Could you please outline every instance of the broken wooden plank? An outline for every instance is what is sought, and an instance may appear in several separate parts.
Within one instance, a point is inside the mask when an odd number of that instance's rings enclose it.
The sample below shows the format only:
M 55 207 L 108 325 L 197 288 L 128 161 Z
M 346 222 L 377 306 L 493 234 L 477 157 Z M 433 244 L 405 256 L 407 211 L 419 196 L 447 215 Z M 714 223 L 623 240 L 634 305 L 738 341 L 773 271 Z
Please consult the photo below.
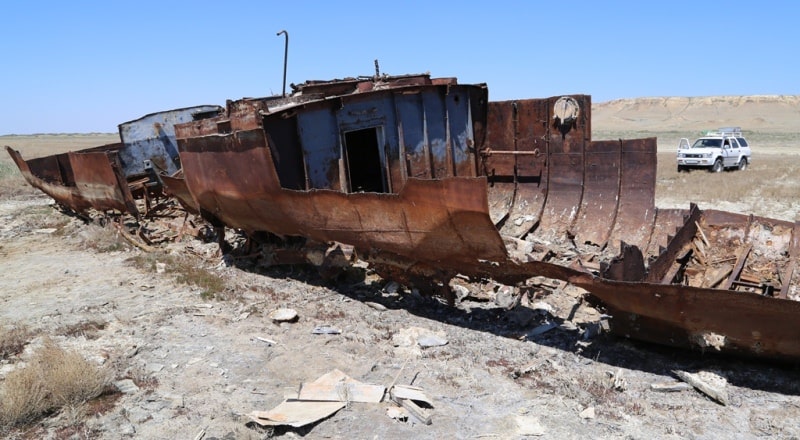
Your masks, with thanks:
M 396 385 L 392 387 L 391 392 L 392 396 L 398 398 L 409 399 L 417 401 L 422 402 L 432 407 L 432 402 L 424 392 L 422 388 L 417 387 L 409 385 Z
M 301 427 L 318 421 L 326 418 L 330 416 L 346 406 L 345 402 L 315 401 L 303 401 L 291 399 L 287 399 L 276 407 L 268 411 L 254 411 L 247 415 L 256 423 L 262 426 L 275 426 L 286 425 L 294 427 Z
M 365 403 L 376 403 L 381 401 L 385 392 L 385 386 L 368 384 L 355 380 L 339 370 L 335 369 L 312 382 L 302 384 L 298 396 L 298 400 L 322 401 L 360 402 Z
M 752 248 L 752 243 L 748 243 L 747 246 L 740 251 L 739 256 L 735 265 L 728 279 L 721 288 L 728 291 L 731 287 L 734 281 L 736 281 L 740 274 L 743 268 L 747 258 Z
M 702 229 L 697 221 L 695 221 L 695 224 L 697 228 L 697 230 L 702 240 L 706 247 L 710 247 L 710 244 L 707 238 Z
M 710 271 L 706 272 L 706 276 L 704 278 L 703 283 L 701 287 L 713 288 L 729 276 L 733 269 L 733 264 L 726 264 L 719 267 L 711 269 Z
M 727 405 L 728 401 L 728 396 L 725 388 L 725 384 L 712 384 L 708 377 L 704 377 L 699 373 L 694 374 L 679 370 L 673 370 L 673 372 L 678 378 L 691 385 L 714 400 L 723 405 Z M 714 375 L 716 379 L 724 381 L 724 379 L 716 375 Z M 704 372 L 700 373 L 706 373 L 706 376 L 710 376 L 712 373 Z
M 427 425 L 431 424 L 431 416 L 430 411 L 432 407 L 431 401 L 421 388 L 409 385 L 396 385 L 390 388 L 391 399 L 396 403 L 405 409 L 413 416 L 423 423 Z
M 706 266 L 706 257 L 705 248 L 706 248 L 700 240 L 696 239 L 692 241 L 692 247 L 695 252 L 695 257 L 701 265 Z
M 760 284 L 762 281 L 761 277 L 754 275 L 746 273 L 747 272 L 742 271 L 739 276 L 739 280 L 742 281 L 756 284 Z
M 423 408 L 416 404 L 413 400 L 397 398 L 393 399 L 396 403 L 402 407 L 412 415 L 426 425 L 430 425 L 432 421 L 431 415 L 428 409 Z
M 676 392 L 688 390 L 693 389 L 693 386 L 685 382 L 674 382 L 672 383 L 654 383 L 650 385 L 650 389 L 654 391 L 667 392 Z
M 791 282 L 793 276 L 795 271 L 796 262 L 792 261 L 781 276 L 781 281 L 782 285 L 778 297 L 782 299 L 787 299 L 788 292 Z
M 333 383 L 303 383 L 298 395 L 298 400 L 317 401 L 335 401 L 348 402 L 377 403 L 382 400 L 385 390 L 384 386 L 378 385 L 373 385 L 356 382 L 337 382 Z

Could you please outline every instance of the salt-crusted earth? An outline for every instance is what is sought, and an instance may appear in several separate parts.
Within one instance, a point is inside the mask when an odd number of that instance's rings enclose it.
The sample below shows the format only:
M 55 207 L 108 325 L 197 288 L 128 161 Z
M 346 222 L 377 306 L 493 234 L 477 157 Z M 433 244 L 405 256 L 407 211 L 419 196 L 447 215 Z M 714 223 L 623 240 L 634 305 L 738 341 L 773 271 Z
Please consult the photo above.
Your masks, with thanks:
M 299 268 L 272 269 L 259 273 L 245 261 L 231 267 L 215 256 L 216 245 L 194 241 L 173 247 L 191 246 L 199 264 L 228 280 L 230 300 L 204 300 L 196 287 L 176 283 L 169 271 L 141 271 L 126 261 L 140 249 L 109 252 L 81 249 L 88 226 L 55 210 L 44 196 L 25 200 L 4 200 L 0 206 L 0 266 L 0 324 L 24 323 L 35 331 L 52 336 L 61 346 L 78 349 L 88 359 L 115 369 L 116 382 L 123 393 L 109 412 L 84 417 L 76 438 L 257 438 L 269 436 L 320 438 L 747 438 L 764 437 L 787 438 L 800 435 L 800 400 L 796 369 L 714 357 L 633 343 L 596 333 L 599 314 L 583 302 L 575 289 L 541 290 L 527 304 L 508 311 L 491 301 L 493 291 L 489 285 L 467 285 L 463 304 L 451 309 L 437 300 L 421 297 L 362 270 L 336 283 L 322 281 L 313 271 Z M 423 388 L 434 403 L 431 425 L 394 420 L 386 415 L 391 403 L 351 403 L 328 419 L 304 428 L 265 430 L 247 426 L 249 412 L 273 408 L 302 383 L 311 381 L 336 368 L 357 380 L 371 384 L 410 383 Z M 730 404 L 724 407 L 695 390 L 668 393 L 651 390 L 651 384 L 674 382 L 671 370 L 710 371 L 726 380 Z M 67 414 L 55 414 L 35 429 L 35 436 L 52 437 L 72 423 Z M 397 342 L 419 332 L 421 328 L 445 343 L 423 348 Z M 286 307 L 299 312 L 296 322 L 272 322 L 269 312 Z M 3 377 L 31 354 L 36 340 L 20 358 L 2 361 L 0 372 Z M 64 329 L 92 322 L 97 329 L 90 334 L 66 336 Z M 320 324 L 342 329 L 341 334 L 311 334 Z M 42 229 L 42 216 L 59 227 Z

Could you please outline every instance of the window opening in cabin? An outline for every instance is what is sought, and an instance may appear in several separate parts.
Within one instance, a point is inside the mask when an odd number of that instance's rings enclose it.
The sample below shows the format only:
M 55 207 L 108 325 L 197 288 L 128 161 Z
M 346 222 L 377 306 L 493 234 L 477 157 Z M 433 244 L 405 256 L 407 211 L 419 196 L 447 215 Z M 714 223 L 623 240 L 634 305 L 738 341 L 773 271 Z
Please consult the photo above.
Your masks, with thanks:
M 347 160 L 347 168 L 349 183 L 350 192 L 374 192 L 381 193 L 386 192 L 387 185 L 384 176 L 380 152 L 379 132 L 380 126 L 366 129 L 344 132 L 345 151 Z

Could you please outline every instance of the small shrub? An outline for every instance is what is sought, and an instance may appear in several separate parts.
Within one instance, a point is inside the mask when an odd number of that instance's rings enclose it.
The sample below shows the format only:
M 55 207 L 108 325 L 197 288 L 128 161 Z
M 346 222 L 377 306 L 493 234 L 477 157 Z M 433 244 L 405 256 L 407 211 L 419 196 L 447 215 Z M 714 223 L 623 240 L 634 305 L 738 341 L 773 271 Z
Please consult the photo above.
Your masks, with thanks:
M 180 283 L 194 285 L 202 289 L 201 297 L 208 299 L 221 298 L 220 294 L 225 291 L 225 282 L 221 277 L 202 268 L 197 267 L 186 259 L 178 260 L 176 265 L 166 267 L 166 271 L 176 275 L 176 281 Z
M 103 227 L 95 224 L 91 224 L 86 227 L 81 229 L 79 233 L 80 235 L 82 247 L 92 249 L 98 252 L 112 252 L 130 249 L 130 244 L 120 235 L 116 229 L 110 226 Z
M 32 335 L 29 329 L 23 325 L 15 325 L 9 328 L 0 327 L 0 359 L 3 359 L 20 354 L 23 350 L 25 346 L 29 341 Z
M 7 429 L 11 427 L 27 424 L 53 411 L 67 408 L 73 410 L 91 399 L 101 395 L 110 383 L 111 379 L 110 371 L 99 367 L 83 358 L 79 353 L 62 349 L 50 339 L 46 339 L 27 364 L 11 372 L 7 375 L 0 392 L 0 427 Z
M 226 295 L 222 295 L 226 290 L 226 284 L 224 279 L 218 275 L 206 269 L 197 266 L 196 263 L 189 258 L 184 256 L 178 257 L 166 254 L 150 253 L 148 254 L 138 255 L 128 260 L 137 268 L 156 273 L 159 263 L 163 264 L 163 268 L 164 272 L 174 275 L 176 282 L 183 284 L 198 286 L 202 291 L 200 295 L 204 300 L 215 299 L 227 299 Z
M 11 162 L 0 161 L 0 197 L 15 197 L 23 194 L 27 195 L 34 194 L 39 191 L 27 184 L 22 175 L 17 168 L 16 165 Z
M 82 336 L 89 340 L 96 339 L 100 336 L 98 331 L 105 329 L 106 323 L 94 321 L 84 321 L 64 328 L 60 333 L 65 336 L 72 337 Z

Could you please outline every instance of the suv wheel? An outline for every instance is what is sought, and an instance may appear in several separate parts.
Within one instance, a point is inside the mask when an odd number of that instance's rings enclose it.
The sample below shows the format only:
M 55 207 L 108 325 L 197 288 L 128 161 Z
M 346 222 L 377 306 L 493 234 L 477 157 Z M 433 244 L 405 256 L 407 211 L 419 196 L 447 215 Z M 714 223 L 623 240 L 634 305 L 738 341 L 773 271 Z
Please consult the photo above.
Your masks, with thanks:
M 743 157 L 740 161 L 738 165 L 738 169 L 743 171 L 746 170 L 748 166 L 748 162 L 747 158 Z
M 683 172 L 689 172 L 689 171 L 688 167 L 680 165 L 677 166 L 677 171 L 678 173 Z
M 709 171 L 714 173 L 718 173 L 722 171 L 723 171 L 723 163 L 721 158 L 717 158 L 713 166 L 711 167 Z

